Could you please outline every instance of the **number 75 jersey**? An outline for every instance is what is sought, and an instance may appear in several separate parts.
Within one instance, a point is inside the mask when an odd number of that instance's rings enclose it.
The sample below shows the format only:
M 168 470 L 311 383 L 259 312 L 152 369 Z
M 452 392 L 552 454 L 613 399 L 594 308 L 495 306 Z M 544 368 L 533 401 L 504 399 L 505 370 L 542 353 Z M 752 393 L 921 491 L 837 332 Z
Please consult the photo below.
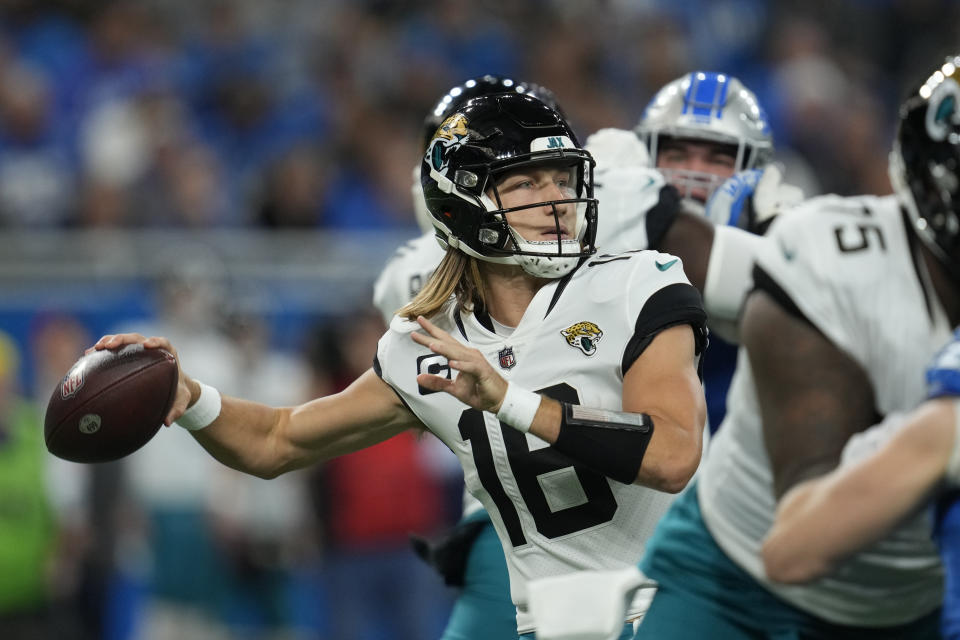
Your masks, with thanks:
M 413 413 L 457 455 L 463 467 L 466 487 L 489 511 L 505 550 L 521 633 L 525 627 L 526 582 L 530 580 L 579 570 L 623 568 L 637 563 L 658 520 L 674 496 L 638 485 L 625 485 L 574 463 L 541 439 L 501 424 L 493 414 L 472 409 L 447 393 L 429 391 L 418 386 L 416 377 L 420 372 L 455 377 L 445 358 L 414 342 L 409 334 L 419 328 L 417 324 L 395 318 L 379 345 L 375 367 L 382 379 L 393 387 Z M 478 349 L 505 379 L 561 401 L 614 410 L 622 410 L 623 375 L 660 330 L 679 324 L 691 324 L 697 338 L 698 353 L 705 346 L 705 316 L 698 293 L 688 282 L 677 257 L 648 250 L 593 258 L 565 278 L 550 282 L 538 291 L 515 330 L 495 332 L 492 320 L 482 312 L 466 313 L 453 304 L 432 320 L 466 346 Z

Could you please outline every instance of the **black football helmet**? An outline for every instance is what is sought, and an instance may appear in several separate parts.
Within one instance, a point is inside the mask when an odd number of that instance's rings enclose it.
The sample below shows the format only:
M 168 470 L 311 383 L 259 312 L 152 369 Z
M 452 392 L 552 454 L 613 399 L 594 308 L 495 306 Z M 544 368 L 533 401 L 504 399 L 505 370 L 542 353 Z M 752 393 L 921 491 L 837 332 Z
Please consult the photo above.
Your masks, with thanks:
M 450 89 L 428 113 L 423 122 L 422 131 L 422 153 L 426 150 L 439 126 L 459 107 L 475 97 L 505 93 L 515 93 L 534 96 L 558 112 L 565 120 L 566 118 L 552 91 L 534 83 L 521 82 L 502 76 L 489 74 L 471 79 Z M 423 199 L 420 176 L 420 163 L 416 164 L 413 174 L 412 196 L 417 223 L 425 233 L 433 229 L 432 218 Z
M 917 235 L 943 264 L 956 282 L 960 283 L 960 56 L 949 58 L 915 91 L 905 100 L 900 109 L 898 127 L 889 161 L 890 178 L 894 188 L 911 218 Z
M 487 74 L 467 81 L 450 89 L 436 104 L 425 117 L 423 124 L 423 151 L 428 146 L 438 128 L 459 106 L 476 97 L 505 93 L 516 93 L 534 96 L 558 112 L 566 120 L 565 115 L 552 91 L 535 83 L 523 82 L 496 75 Z
M 536 277 L 557 278 L 569 273 L 582 258 L 593 254 L 597 220 L 597 202 L 593 195 L 593 158 L 578 142 L 571 128 L 558 112 L 533 97 L 516 93 L 508 93 L 475 98 L 462 105 L 440 125 L 427 148 L 421 167 L 421 182 L 426 203 L 440 243 L 485 261 L 519 265 Z M 571 167 L 570 198 L 504 209 L 497 188 L 497 178 L 518 168 L 545 163 Z M 562 236 L 558 206 L 572 204 L 576 211 L 575 227 L 565 240 L 543 242 L 526 240 L 508 224 L 506 214 L 515 210 L 552 206 L 558 237 Z

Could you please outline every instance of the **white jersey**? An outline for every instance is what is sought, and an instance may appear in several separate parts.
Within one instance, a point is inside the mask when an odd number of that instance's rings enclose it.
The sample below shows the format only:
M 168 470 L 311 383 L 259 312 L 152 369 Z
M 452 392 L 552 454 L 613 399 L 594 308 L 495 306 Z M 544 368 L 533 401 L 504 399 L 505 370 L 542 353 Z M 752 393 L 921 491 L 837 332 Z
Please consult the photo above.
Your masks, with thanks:
M 389 259 L 375 282 L 373 301 L 388 326 L 397 311 L 411 301 L 427 281 L 445 254 L 432 230 L 399 247 Z
M 595 244 L 601 253 L 610 254 L 648 248 L 646 223 L 648 214 L 660 203 L 661 190 L 667 185 L 663 175 L 655 169 L 650 167 L 646 148 L 634 132 L 614 129 L 602 129 L 588 138 L 585 147 L 596 159 L 594 194 L 598 201 L 598 226 Z
M 951 336 L 950 326 L 922 267 L 917 266 L 900 208 L 894 197 L 817 198 L 782 216 L 773 225 L 757 256 L 757 266 L 820 332 L 862 366 L 874 388 L 878 414 L 886 415 L 914 408 L 925 396 L 923 373 L 930 358 Z M 728 413 L 701 471 L 698 495 L 705 522 L 719 545 L 734 561 L 775 594 L 803 610 L 833 623 L 863 626 L 892 626 L 912 621 L 938 607 L 942 598 L 942 571 L 937 552 L 930 539 L 930 524 L 925 514 L 904 524 L 886 539 L 849 560 L 830 576 L 805 586 L 777 585 L 766 580 L 760 555 L 761 544 L 772 523 L 775 510 L 771 468 L 764 444 L 760 413 L 748 358 L 741 355 L 728 399 Z
M 659 203 L 659 192 L 666 185 L 661 173 L 647 167 L 649 160 L 646 148 L 633 131 L 604 129 L 590 136 L 586 145 L 597 161 L 595 176 L 595 196 L 600 202 L 600 217 L 596 243 L 604 254 L 647 248 L 646 213 Z M 397 311 L 411 301 L 428 280 L 445 254 L 432 230 L 398 248 L 387 262 L 375 282 L 373 301 L 388 326 Z M 463 499 L 463 515 L 467 516 L 481 508 L 481 504 L 466 490 Z M 415 185 L 419 186 L 419 165 L 415 171 Z
M 446 360 L 414 342 L 409 335 L 419 326 L 396 317 L 379 344 L 376 369 L 423 423 L 455 452 L 463 465 L 466 488 L 487 508 L 505 551 L 520 634 L 533 630 L 533 621 L 527 610 L 526 584 L 531 580 L 577 571 L 622 568 L 635 565 L 643 554 L 647 539 L 675 496 L 644 487 L 622 484 L 573 463 L 544 441 L 501 424 L 494 415 L 472 409 L 447 393 L 424 391 L 415 381 L 419 372 L 452 375 Z M 485 314 L 461 313 L 453 303 L 433 321 L 461 342 L 481 351 L 505 379 L 560 400 L 609 410 L 622 410 L 623 375 L 655 333 L 676 323 L 691 323 L 702 338 L 704 316 L 696 290 L 688 283 L 678 259 L 667 254 L 647 251 L 591 259 L 568 277 L 548 283 L 535 296 L 517 327 L 508 336 L 498 335 Z M 637 602 L 629 614 L 642 613 L 643 607 Z

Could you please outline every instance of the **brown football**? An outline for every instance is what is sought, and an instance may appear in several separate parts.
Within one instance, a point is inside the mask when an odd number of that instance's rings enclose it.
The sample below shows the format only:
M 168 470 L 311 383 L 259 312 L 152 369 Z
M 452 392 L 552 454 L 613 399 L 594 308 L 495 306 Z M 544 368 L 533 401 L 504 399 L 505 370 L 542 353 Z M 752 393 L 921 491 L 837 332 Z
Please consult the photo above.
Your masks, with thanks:
M 178 370 L 175 358 L 168 352 L 159 348 L 147 349 L 138 344 L 128 345 L 116 351 L 103 350 L 84 355 L 72 367 L 52 394 L 47 407 L 45 419 L 45 437 L 47 448 L 52 454 L 70 461 L 88 463 L 116 460 L 136 451 L 152 438 L 159 429 L 174 400 L 178 379 Z

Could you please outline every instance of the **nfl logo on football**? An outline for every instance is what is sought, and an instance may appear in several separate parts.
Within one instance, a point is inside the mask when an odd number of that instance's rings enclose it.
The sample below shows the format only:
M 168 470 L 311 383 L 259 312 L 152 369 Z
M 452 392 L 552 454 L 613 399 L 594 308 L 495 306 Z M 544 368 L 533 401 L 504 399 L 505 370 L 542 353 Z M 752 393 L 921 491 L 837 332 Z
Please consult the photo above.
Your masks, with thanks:
M 512 347 L 506 347 L 498 352 L 499 366 L 503 369 L 512 369 L 516 364 L 516 359 Z
M 84 381 L 83 368 L 79 367 L 74 370 L 72 370 L 66 375 L 61 384 L 60 394 L 63 399 L 67 399 L 76 394 L 83 385 Z

